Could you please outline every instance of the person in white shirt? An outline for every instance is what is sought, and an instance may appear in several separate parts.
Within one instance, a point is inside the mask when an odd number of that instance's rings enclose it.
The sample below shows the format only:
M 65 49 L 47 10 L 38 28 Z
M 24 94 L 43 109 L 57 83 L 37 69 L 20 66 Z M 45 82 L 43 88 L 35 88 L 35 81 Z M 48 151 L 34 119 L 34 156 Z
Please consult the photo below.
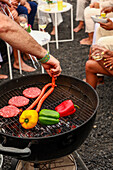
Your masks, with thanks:
M 79 32 L 80 30 L 84 28 L 84 9 L 87 8 L 85 7 L 89 5 L 90 0 L 77 0 L 76 13 L 76 21 L 80 21 L 79 22 L 78 26 L 74 28 L 74 32 Z
M 113 0 L 99 0 L 99 1 L 91 3 L 90 6 L 86 7 L 84 12 L 85 24 L 85 31 L 88 33 L 88 37 L 84 39 L 83 38 L 80 42 L 80 44 L 87 45 L 91 45 L 92 43 L 94 30 L 94 26 L 95 24 L 92 19 L 91 16 L 98 15 L 100 15 L 101 11 L 101 9 L 107 6 L 111 6 L 113 4 Z M 109 16 L 109 14 L 106 16 L 110 17 L 113 16 L 113 13 L 112 12 Z
M 91 54 L 88 61 L 86 63 L 86 82 L 90 84 L 90 85 L 96 89 L 97 84 L 101 82 L 97 81 L 99 80 L 98 74 L 104 74 L 102 75 L 112 76 L 113 78 L 113 20 L 112 22 L 109 18 L 107 23 L 100 23 L 100 27 L 99 27 L 101 31 L 101 36 L 96 43 L 96 45 L 92 46 Z M 103 10 L 102 8 L 102 12 L 108 13 L 113 12 L 113 6 L 109 6 L 111 7 L 105 7 Z M 102 57 L 101 60 L 96 61 L 94 57 L 96 56 L 101 57 Z

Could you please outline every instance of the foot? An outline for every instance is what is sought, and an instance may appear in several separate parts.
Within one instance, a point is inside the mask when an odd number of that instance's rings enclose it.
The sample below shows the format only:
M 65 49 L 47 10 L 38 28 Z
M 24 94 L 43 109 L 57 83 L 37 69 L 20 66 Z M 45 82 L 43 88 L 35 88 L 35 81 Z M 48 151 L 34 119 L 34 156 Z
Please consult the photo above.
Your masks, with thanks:
M 26 72 L 32 72 L 37 70 L 33 68 L 34 67 L 29 66 L 23 62 L 21 64 L 21 69 Z M 13 66 L 15 69 L 19 69 L 19 65 L 15 63 L 14 62 Z
M 53 27 L 53 29 L 51 33 L 49 34 L 54 35 L 55 35 L 55 27 Z
M 9 76 L 0 74 L 0 79 L 7 79 L 8 77 Z
M 92 44 L 92 40 L 88 39 L 90 38 L 84 38 L 86 39 L 82 39 L 80 42 L 80 44 L 85 45 L 91 45 Z
M 53 31 L 49 34 L 54 35 L 55 35 L 55 31 Z
M 28 54 L 24 53 L 23 55 L 23 59 L 26 61 L 31 59 L 30 58 Z
M 104 84 L 104 76 L 98 76 L 97 75 L 98 79 L 97 85 L 102 84 Z
M 23 58 L 26 62 L 28 60 L 28 56 L 25 54 L 23 54 Z
M 75 32 L 78 32 L 82 29 L 84 29 L 84 26 L 83 25 L 79 25 L 75 28 L 74 29 L 73 31 Z
M 84 40 L 85 41 L 89 41 L 89 37 L 86 38 L 81 40 L 80 42 L 82 42 Z

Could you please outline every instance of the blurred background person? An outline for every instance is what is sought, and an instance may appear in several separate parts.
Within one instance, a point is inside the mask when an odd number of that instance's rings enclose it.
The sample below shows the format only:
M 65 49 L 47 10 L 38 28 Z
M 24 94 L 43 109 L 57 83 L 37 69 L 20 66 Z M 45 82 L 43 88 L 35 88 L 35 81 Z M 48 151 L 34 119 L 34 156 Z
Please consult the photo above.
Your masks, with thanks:
M 10 9 L 11 13 L 11 14 L 10 13 L 9 16 L 11 19 L 11 15 L 12 14 L 14 20 L 19 24 L 20 24 L 20 14 L 25 14 L 27 18 L 27 22 L 32 24 L 33 27 L 34 18 L 36 13 L 37 7 L 37 6 L 38 5 L 34 2 L 30 3 L 33 5 L 31 5 L 32 7 L 32 11 L 31 9 L 28 2 L 25 0 L 16 1 L 18 0 L 12 0 L 12 7 Z M 22 58 L 21 54 L 20 53 L 21 69 L 26 72 L 32 72 L 36 70 L 32 67 L 26 64 Z M 19 66 L 18 53 L 17 49 L 13 48 L 14 61 L 13 66 L 15 69 L 19 69 Z M 34 10 L 34 6 L 36 10 L 34 11 L 36 12 L 31 12 Z M 35 7 L 34 3 L 36 4 L 36 5 Z M 20 1 L 20 6 L 19 4 Z M 28 4 L 28 8 L 27 6 Z
M 24 29 L 11 19 L 7 16 L 3 14 L 0 11 L 0 38 L 12 46 L 13 48 L 18 49 L 23 52 L 26 53 L 28 53 L 32 55 L 37 57 L 39 61 L 41 58 L 41 62 L 42 65 L 49 75 L 52 76 L 53 73 L 55 78 L 56 77 L 60 75 L 61 71 L 61 69 L 59 61 L 51 55 L 49 53 L 48 58 L 47 55 L 48 54 L 47 50 L 40 46 Z M 4 2 L 7 3 L 11 8 L 11 4 L 6 0 L 0 0 L 2 2 Z M 46 62 L 44 59 L 45 59 L 46 56 L 47 60 L 46 58 Z M 43 62 L 42 63 L 43 59 L 45 61 Z M 0 4 L 1 6 L 1 2 Z
M 35 17 L 37 10 L 37 3 L 32 1 L 28 1 L 27 3 L 27 0 L 12 0 L 11 2 L 14 8 L 17 10 L 19 16 L 21 14 L 26 14 L 28 18 L 28 24 L 30 24 L 33 29 L 33 25 Z
M 109 18 L 107 23 L 100 23 L 100 27 L 97 30 L 97 32 L 96 45 L 92 46 L 91 55 L 86 63 L 86 82 L 87 82 L 93 87 L 96 89 L 97 84 L 101 83 L 99 81 L 98 73 L 101 74 L 111 76 L 113 76 L 113 23 Z M 102 12 L 108 13 L 113 12 L 113 6 L 109 7 L 106 7 L 102 9 Z M 100 56 L 102 55 L 102 59 L 99 61 L 94 60 L 93 57 L 97 56 L 95 55 Z
M 87 8 L 85 7 L 89 5 L 90 1 L 91 0 L 77 0 L 76 13 L 76 21 L 80 21 L 79 22 L 78 26 L 74 28 L 74 32 L 78 32 L 82 29 L 84 28 L 84 9 Z
M 96 89 L 97 85 L 101 83 L 102 83 L 104 82 L 100 82 L 99 79 L 98 74 L 101 74 L 109 76 L 113 76 L 113 43 L 111 47 L 111 44 L 107 43 L 107 48 L 105 48 L 106 46 L 105 40 L 106 41 L 108 42 L 110 39 L 113 39 L 113 36 L 110 37 L 103 37 L 102 39 L 100 38 L 97 44 L 97 45 L 92 46 L 92 52 L 91 56 L 87 62 L 86 63 L 85 69 L 86 71 L 86 82 L 90 84 L 92 87 Z M 100 57 L 103 53 L 103 59 L 102 59 L 98 61 L 94 60 L 93 57 L 93 56 L 98 55 L 100 55 Z M 107 49 L 108 48 L 110 49 Z
M 101 9 L 107 6 L 111 6 L 113 2 L 113 0 L 97 0 L 97 2 L 95 2 L 91 3 L 88 7 L 86 7 L 84 12 L 85 24 L 85 30 L 88 34 L 88 37 L 81 40 L 80 43 L 81 44 L 87 45 L 91 45 L 93 40 L 94 28 L 95 23 L 94 22 L 91 18 L 91 16 L 98 15 L 102 14 L 101 13 Z M 108 13 L 107 17 L 111 17 L 113 16 L 113 12 L 112 14 L 109 15 Z
M 49 34 L 54 35 L 55 35 L 55 14 L 50 14 L 44 13 L 40 11 L 39 12 L 39 18 L 40 16 L 39 20 L 41 17 L 43 21 L 44 19 L 44 23 L 46 18 L 46 22 L 48 25 L 51 21 L 53 25 L 53 27 L 51 33 Z M 58 26 L 63 22 L 63 18 L 61 14 L 62 13 L 57 13 L 57 22 Z M 38 4 L 39 5 L 47 5 L 47 2 L 43 0 L 35 0 Z

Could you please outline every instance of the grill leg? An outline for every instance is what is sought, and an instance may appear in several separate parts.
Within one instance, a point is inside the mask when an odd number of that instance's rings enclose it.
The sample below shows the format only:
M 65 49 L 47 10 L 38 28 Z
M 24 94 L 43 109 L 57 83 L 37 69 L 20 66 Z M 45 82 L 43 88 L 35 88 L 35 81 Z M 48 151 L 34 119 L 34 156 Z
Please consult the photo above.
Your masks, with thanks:
M 87 166 L 85 164 L 79 154 L 75 151 L 71 154 L 74 156 L 75 160 L 76 159 L 83 170 L 88 170 Z
M 0 154 L 0 170 L 2 170 L 3 160 L 3 156 L 4 155 Z

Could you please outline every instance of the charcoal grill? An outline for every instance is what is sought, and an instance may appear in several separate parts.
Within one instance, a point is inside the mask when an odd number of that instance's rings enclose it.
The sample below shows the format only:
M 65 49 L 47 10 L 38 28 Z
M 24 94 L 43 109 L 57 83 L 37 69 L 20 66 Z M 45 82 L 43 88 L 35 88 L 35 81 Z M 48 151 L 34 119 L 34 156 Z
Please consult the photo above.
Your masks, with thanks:
M 56 81 L 57 86 L 52 94 L 47 98 L 43 104 L 41 109 L 45 108 L 49 109 L 53 109 L 59 104 L 65 100 L 70 99 L 77 105 L 79 106 L 79 109 L 72 115 L 61 119 L 59 123 L 55 125 L 49 126 L 42 126 L 38 123 L 34 128 L 30 130 L 26 130 L 21 127 L 18 120 L 18 116 L 11 118 L 6 118 L 0 117 L 0 153 L 6 155 L 12 156 L 25 161 L 37 162 L 59 158 L 68 155 L 78 148 L 84 141 L 87 137 L 92 128 L 95 118 L 98 105 L 98 96 L 95 90 L 91 86 L 84 82 L 76 78 L 71 77 L 63 75 L 60 75 Z M 35 86 L 41 89 L 47 83 L 51 82 L 51 78 L 46 74 L 30 75 L 11 80 L 6 82 L 0 86 L 0 108 L 8 104 L 8 100 L 13 96 L 18 95 L 22 95 L 22 91 L 26 88 Z M 35 99 L 30 99 L 29 106 L 34 100 Z M 23 110 L 27 109 L 23 106 Z

